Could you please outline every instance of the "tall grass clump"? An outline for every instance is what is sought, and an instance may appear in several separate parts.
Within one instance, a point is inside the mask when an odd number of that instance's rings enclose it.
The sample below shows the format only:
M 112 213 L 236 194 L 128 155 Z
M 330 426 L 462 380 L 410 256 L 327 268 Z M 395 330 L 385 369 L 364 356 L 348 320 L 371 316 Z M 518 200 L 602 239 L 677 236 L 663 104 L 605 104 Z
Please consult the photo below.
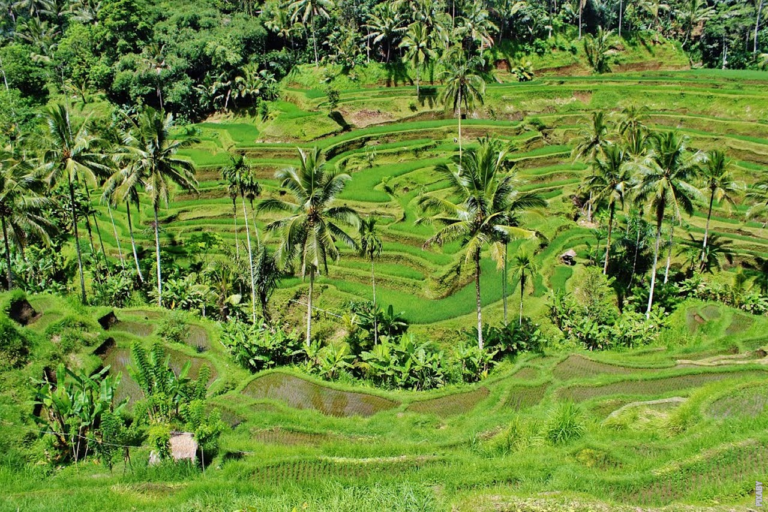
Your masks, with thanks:
M 586 430 L 581 409 L 571 401 L 565 401 L 557 404 L 551 412 L 546 427 L 546 437 L 553 445 L 564 445 L 583 436 Z

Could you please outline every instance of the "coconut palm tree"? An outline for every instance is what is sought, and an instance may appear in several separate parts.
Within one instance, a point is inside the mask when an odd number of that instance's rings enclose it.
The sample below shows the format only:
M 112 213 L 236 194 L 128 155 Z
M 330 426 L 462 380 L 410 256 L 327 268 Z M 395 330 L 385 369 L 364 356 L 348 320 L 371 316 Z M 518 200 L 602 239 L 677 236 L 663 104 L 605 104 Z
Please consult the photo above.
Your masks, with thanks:
M 519 321 L 520 326 L 522 323 L 524 291 L 528 282 L 533 283 L 534 280 L 537 273 L 537 265 L 534 259 L 527 253 L 522 253 L 517 255 L 513 259 L 513 264 L 512 269 L 514 277 L 513 276 L 513 281 L 519 281 L 520 285 L 520 298 Z
M 443 164 L 436 168 L 437 172 L 450 183 L 454 200 L 434 193 L 424 194 L 417 202 L 427 216 L 417 219 L 419 224 L 437 224 L 442 226 L 424 245 L 441 244 L 461 239 L 465 254 L 464 263 L 474 264 L 478 338 L 479 347 L 483 349 L 481 287 L 481 252 L 484 246 L 497 242 L 504 236 L 508 239 L 531 238 L 535 236 L 534 232 L 515 226 L 510 210 L 514 202 L 519 198 L 513 177 L 505 172 L 506 151 L 502 150 L 498 142 L 488 139 L 480 139 L 479 148 L 469 151 L 463 164 L 458 157 L 454 157 L 454 166 Z
M 173 117 L 170 113 L 166 115 L 150 107 L 146 107 L 141 113 L 135 125 L 132 141 L 127 147 L 137 180 L 139 180 L 151 204 L 154 216 L 154 229 L 156 252 L 158 305 L 162 308 L 162 275 L 160 257 L 159 210 L 161 203 L 168 204 L 171 186 L 175 184 L 185 190 L 197 191 L 197 184 L 194 165 L 188 161 L 177 157 L 178 150 L 194 142 L 191 138 L 183 141 L 171 140 L 169 132 L 173 126 Z
M 692 183 L 696 178 L 699 164 L 704 160 L 704 155 L 699 152 L 691 154 L 688 148 L 688 139 L 672 131 L 655 135 L 652 140 L 652 148 L 650 154 L 637 167 L 640 175 L 637 187 L 637 201 L 648 203 L 654 213 L 656 224 L 656 236 L 653 265 L 651 269 L 651 282 L 646 317 L 650 317 L 653 300 L 663 221 L 668 207 L 672 209 L 673 216 L 677 221 L 681 221 L 681 210 L 690 215 L 693 213 L 693 199 L 701 195 Z
M 334 6 L 333 0 L 296 0 L 288 4 L 288 8 L 291 13 L 291 21 L 294 22 L 300 21 L 305 24 L 309 22 L 313 40 L 315 63 L 317 68 L 319 65 L 319 61 L 316 30 L 316 21 L 318 17 L 329 19 L 330 15 L 329 12 Z
M 416 71 L 416 81 L 417 97 L 420 93 L 420 86 L 421 70 L 434 58 L 435 54 L 431 47 L 431 37 L 425 25 L 420 22 L 415 22 L 409 26 L 407 31 L 400 44 L 400 48 L 406 49 L 406 57 L 411 63 Z
M 46 125 L 41 144 L 43 148 L 41 172 L 45 175 L 45 179 L 50 187 L 59 182 L 65 182 L 68 189 L 77 257 L 82 302 L 87 303 L 82 255 L 79 240 L 78 220 L 75 197 L 76 185 L 83 182 L 96 184 L 98 175 L 109 173 L 109 168 L 105 164 L 100 148 L 100 140 L 89 133 L 87 120 L 74 125 L 66 107 L 60 104 L 48 109 L 45 115 Z
M 350 176 L 327 168 L 322 151 L 316 147 L 307 152 L 299 149 L 300 164 L 298 168 L 288 168 L 275 174 L 283 189 L 293 196 L 293 202 L 272 198 L 263 200 L 256 206 L 259 213 L 277 212 L 287 215 L 268 224 L 266 229 L 280 236 L 277 256 L 284 264 L 296 257 L 300 260 L 302 276 L 309 276 L 309 287 L 307 315 L 306 345 L 310 346 L 311 338 L 312 297 L 315 274 L 322 272 L 328 273 L 328 259 L 338 260 L 340 253 L 335 244 L 337 240 L 352 248 L 356 247 L 356 241 L 343 230 L 342 226 L 358 228 L 360 221 L 358 214 L 348 206 L 331 206 L 336 198 L 343 190 Z
M 592 115 L 591 123 L 588 129 L 582 130 L 574 141 L 574 147 L 572 151 L 572 157 L 576 159 L 580 158 L 588 160 L 594 160 L 603 150 L 609 144 L 608 135 L 610 128 L 602 111 L 595 111 Z M 587 218 L 588 222 L 592 222 L 592 198 L 590 194 L 588 206 Z
M 162 84 L 161 75 L 163 70 L 169 69 L 165 56 L 165 46 L 156 42 L 150 42 L 144 49 L 141 59 L 142 68 L 146 71 L 153 73 L 155 78 L 156 92 L 159 102 L 160 111 L 164 110 L 164 105 L 162 93 Z
M 14 285 L 11 258 L 10 239 L 14 239 L 19 247 L 23 248 L 30 235 L 36 236 L 45 243 L 50 243 L 49 231 L 53 226 L 41 213 L 42 209 L 52 204 L 50 200 L 38 194 L 41 187 L 41 181 L 32 168 L 25 161 L 12 151 L 0 150 L 0 223 L 2 230 L 6 259 L 6 274 L 7 284 L 9 291 Z
M 735 199 L 740 192 L 744 189 L 744 185 L 734 180 L 730 168 L 730 162 L 728 161 L 724 152 L 719 150 L 713 150 L 707 156 L 707 160 L 701 168 L 701 177 L 704 182 L 703 190 L 709 193 L 709 202 L 707 218 L 702 248 L 702 258 L 704 258 L 708 241 L 710 223 L 714 202 L 723 203 L 730 206 L 735 205 Z
M 254 195 L 259 195 L 261 191 L 261 187 L 253 177 L 252 170 L 242 154 L 237 156 L 230 156 L 230 164 L 223 169 L 222 173 L 225 178 L 230 184 L 230 188 L 238 191 L 241 199 L 244 217 L 250 276 L 252 307 L 252 321 L 256 324 L 256 282 L 254 272 L 254 267 L 253 250 L 250 237 L 250 231 L 246 206 L 246 191 L 251 189 Z M 237 201 L 233 197 L 233 204 Z
M 612 143 L 604 148 L 603 156 L 597 156 L 593 162 L 593 171 L 587 178 L 584 185 L 585 190 L 590 193 L 591 201 L 596 204 L 606 203 L 609 211 L 607 234 L 607 245 L 604 263 L 603 273 L 607 275 L 610 253 L 615 213 L 617 205 L 623 207 L 627 195 L 633 185 L 632 181 L 633 177 L 628 165 L 629 159 L 625 149 Z
M 115 148 L 113 158 L 117 168 L 104 184 L 103 189 L 102 201 L 110 205 L 116 206 L 125 202 L 128 227 L 133 255 L 139 281 L 144 282 L 136 247 L 131 210 L 131 203 L 135 205 L 137 211 L 140 215 L 140 192 L 143 186 L 142 168 L 135 165 L 128 145 L 135 142 L 132 135 L 127 132 L 123 132 L 123 140 L 127 145 Z
M 390 63 L 392 45 L 397 36 L 405 30 L 399 10 L 398 6 L 391 2 L 384 2 L 375 7 L 369 18 L 365 26 L 368 30 L 368 37 L 372 39 L 373 43 L 378 44 L 386 43 L 386 63 Z
M 359 255 L 370 259 L 371 265 L 372 290 L 373 302 L 374 338 L 375 344 L 378 344 L 378 333 L 376 301 L 376 287 L 374 261 L 376 257 L 380 256 L 383 248 L 383 245 L 376 226 L 379 220 L 372 215 L 365 219 L 361 219 L 359 231 L 360 240 L 359 247 Z
M 459 155 L 459 165 L 461 165 L 462 153 L 462 134 L 461 130 L 462 106 L 466 112 L 476 103 L 483 104 L 485 89 L 485 83 L 482 77 L 476 72 L 482 62 L 476 58 L 469 58 L 462 48 L 457 46 L 446 54 L 446 69 L 443 75 L 445 86 L 442 95 L 442 102 L 446 107 L 450 105 L 454 114 L 458 113 L 458 133 Z

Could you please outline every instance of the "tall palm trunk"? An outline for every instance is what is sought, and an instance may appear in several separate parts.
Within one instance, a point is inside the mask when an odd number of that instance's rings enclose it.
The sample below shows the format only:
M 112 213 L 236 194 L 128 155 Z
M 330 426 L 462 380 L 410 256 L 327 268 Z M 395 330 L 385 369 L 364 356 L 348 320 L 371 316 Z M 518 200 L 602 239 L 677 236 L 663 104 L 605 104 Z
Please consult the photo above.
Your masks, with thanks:
M 578 39 L 581 40 L 582 38 L 582 28 L 583 8 L 585 0 L 579 0 L 579 32 Z
M 116 226 L 114 220 L 113 214 L 109 202 L 107 202 L 107 206 L 110 219 L 116 241 L 118 252 L 119 257 L 123 270 L 125 270 L 125 265 L 124 254 L 123 256 L 120 240 Z
M 372 281 L 373 303 L 374 332 L 374 339 L 375 345 L 379 344 L 378 343 L 378 332 L 377 317 L 378 317 L 376 305 L 376 286 L 374 266 L 374 260 L 371 256 L 371 271 Z
M 244 196 L 241 192 L 241 200 L 243 209 L 246 232 L 247 245 L 249 260 L 250 279 L 251 285 L 252 309 L 252 315 L 253 323 L 256 324 L 256 295 L 254 271 L 253 257 L 251 244 L 246 205 L 246 201 Z
M 317 42 L 315 22 L 315 16 L 313 16 L 311 25 L 313 37 L 314 56 L 316 68 L 320 67 L 319 66 L 319 60 L 318 55 Z
M 159 208 L 157 204 L 153 205 L 154 221 L 154 225 L 156 248 L 157 281 L 158 301 L 158 306 L 162 308 L 162 278 L 161 271 L 160 250 L 159 231 L 158 208 Z
M 668 280 L 671 261 L 672 249 L 673 245 L 673 241 L 674 223 L 670 228 L 669 240 L 668 245 L 668 251 L 666 265 L 665 273 L 664 284 L 667 284 Z
M 502 283 L 503 301 L 503 320 L 505 327 L 508 323 L 507 316 L 507 296 L 508 274 L 508 243 L 504 243 L 504 256 L 503 275 Z
M 131 242 L 132 250 L 134 258 L 139 279 L 143 283 L 144 281 L 139 262 L 134 236 L 132 221 L 131 216 L 130 201 L 126 201 L 127 220 Z
M 623 18 L 623 0 L 620 0 L 619 5 L 619 10 L 618 31 L 618 36 L 621 37 Z
M 635 272 L 636 274 L 637 261 L 639 252 L 640 236 L 640 229 L 641 225 L 638 219 L 637 230 L 636 244 L 635 246 L 632 271 L 627 289 L 630 289 L 634 280 Z
M 238 261 L 240 259 L 239 248 L 238 232 L 237 219 L 236 198 L 233 198 L 233 213 L 235 232 L 235 239 L 236 257 Z
M 461 91 L 459 91 L 458 100 L 458 133 L 459 155 L 459 165 L 463 164 L 462 163 L 462 130 L 461 126 L 462 114 L 461 106 L 462 96 Z
M 306 346 L 309 347 L 311 342 L 311 333 L 312 311 L 312 298 L 313 294 L 314 274 L 314 267 L 310 271 L 310 278 L 308 298 L 307 316 L 306 339 Z
M 610 208 L 608 228 L 607 237 L 607 244 L 604 265 L 603 274 L 607 275 L 608 266 L 611 247 L 611 241 L 613 224 L 615 212 L 615 203 L 612 202 Z
M 477 317 L 478 341 L 478 347 L 482 350 L 484 346 L 482 328 L 482 314 L 481 293 L 480 276 L 481 278 L 480 255 L 480 251 L 477 251 L 475 255 L 475 279 L 476 295 Z
M 84 305 L 87 303 L 87 299 L 85 287 L 81 249 L 79 243 L 79 237 L 77 217 L 75 202 L 74 186 L 71 179 L 68 175 L 68 183 L 73 226 L 77 256 L 78 260 L 78 266 L 80 282 L 82 301 Z
M 656 279 L 656 269 L 658 262 L 659 249 L 661 236 L 661 230 L 664 210 L 662 206 L 657 213 L 657 223 L 656 236 L 653 265 L 651 271 L 651 281 L 648 304 L 646 314 L 646 318 L 649 318 L 652 306 Z
M 758 53 L 758 35 L 763 6 L 764 6 L 764 0 L 761 0 L 759 4 L 756 17 L 756 21 L 754 33 L 754 40 L 753 53 L 756 54 Z
M 92 215 L 93 220 L 100 246 L 103 259 L 106 267 L 107 275 L 111 274 L 110 273 L 109 263 L 107 257 L 107 256 L 100 229 L 96 216 L 94 211 Z
M 5 250 L 6 254 L 6 263 L 7 267 L 6 272 L 6 276 L 8 285 L 7 289 L 9 290 L 13 288 L 12 265 L 10 253 L 10 248 L 8 236 L 6 223 L 6 219 L 4 214 L 0 214 L 0 221 L 2 224 L 2 229 L 4 241 Z
M 524 292 L 526 280 L 525 274 L 525 270 L 521 270 L 520 287 L 520 297 L 519 320 L 520 327 L 522 324 L 523 308 Z
M 704 251 L 706 250 L 708 239 L 708 234 L 713 207 L 713 204 L 715 192 L 716 191 L 712 190 L 709 205 L 707 218 L 704 237 L 703 239 L 702 254 L 701 259 L 704 260 Z

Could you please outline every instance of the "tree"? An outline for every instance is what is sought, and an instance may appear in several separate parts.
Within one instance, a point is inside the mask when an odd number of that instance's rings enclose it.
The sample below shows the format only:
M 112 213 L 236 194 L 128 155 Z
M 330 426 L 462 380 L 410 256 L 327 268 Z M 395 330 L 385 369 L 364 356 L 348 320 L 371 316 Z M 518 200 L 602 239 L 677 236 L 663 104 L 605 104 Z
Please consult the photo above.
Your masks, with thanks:
M 760 23 L 761 18 L 765 0 L 755 0 L 758 2 L 757 7 L 755 22 L 753 53 L 755 56 L 758 52 L 758 38 Z
M 252 308 L 252 319 L 254 324 L 256 324 L 256 282 L 254 272 L 254 265 L 253 250 L 250 237 L 250 230 L 248 222 L 248 216 L 246 208 L 246 195 L 247 191 L 251 191 L 255 195 L 259 195 L 261 191 L 261 187 L 253 177 L 252 169 L 248 164 L 242 154 L 237 156 L 230 156 L 230 164 L 221 171 L 223 175 L 230 185 L 230 189 L 234 189 L 238 191 L 241 198 L 244 216 L 246 236 L 247 248 L 249 259 L 249 266 L 251 290 Z M 233 204 L 237 201 L 233 197 Z
M 312 297 L 315 274 L 324 270 L 328 274 L 328 259 L 338 260 L 340 253 L 334 242 L 340 241 L 350 247 L 356 247 L 356 241 L 343 230 L 341 226 L 359 227 L 360 221 L 358 214 L 348 206 L 331 206 L 336 198 L 343 190 L 350 176 L 327 168 L 322 151 L 316 147 L 307 152 L 299 149 L 300 164 L 298 168 L 289 168 L 278 172 L 275 177 L 281 181 L 281 187 L 293 196 L 293 202 L 272 198 L 262 200 L 257 207 L 259 213 L 277 212 L 288 215 L 267 225 L 267 230 L 278 234 L 279 239 L 278 258 L 285 263 L 295 258 L 300 259 L 302 277 L 309 275 L 309 289 L 307 311 L 306 345 L 310 346 L 311 338 Z
M 627 153 L 618 145 L 612 144 L 605 147 L 602 157 L 596 157 L 593 162 L 593 173 L 586 178 L 585 188 L 590 194 L 591 202 L 598 204 L 606 201 L 609 212 L 607 234 L 607 245 L 603 269 L 603 273 L 607 274 L 610 255 L 613 224 L 617 204 L 622 206 L 631 187 L 632 175 L 628 165 L 629 159 Z
M 335 6 L 333 0 L 295 0 L 288 5 L 288 9 L 292 12 L 291 19 L 294 23 L 299 19 L 306 24 L 309 20 L 313 39 L 315 66 L 319 67 L 319 61 L 317 45 L 316 26 L 316 20 L 318 16 L 327 19 L 330 17 L 329 11 Z
M 514 276 L 513 281 L 519 281 L 520 285 L 520 300 L 519 321 L 519 325 L 522 325 L 524 292 L 529 279 L 532 284 L 537 272 L 537 265 L 533 258 L 528 253 L 522 253 L 517 255 L 513 259 L 513 264 L 512 269 Z
M 154 229 L 156 252 L 158 305 L 162 308 L 162 277 L 160 256 L 159 209 L 162 202 L 168 203 L 172 183 L 186 190 L 197 191 L 194 165 L 189 161 L 181 159 L 176 156 L 180 149 L 194 142 L 191 138 L 183 141 L 170 139 L 170 131 L 174 123 L 172 114 L 165 115 L 149 106 L 141 112 L 135 126 L 132 142 L 129 148 L 136 177 L 141 183 L 152 206 L 154 217 Z
M 89 133 L 87 120 L 75 126 L 70 119 L 70 113 L 64 105 L 60 104 L 49 109 L 45 115 L 46 125 L 42 143 L 44 147 L 41 170 L 46 176 L 45 180 L 51 185 L 64 181 L 68 189 L 77 257 L 82 301 L 86 305 L 87 299 L 81 250 L 79 242 L 78 219 L 75 198 L 75 184 L 83 182 L 97 183 L 97 175 L 108 173 L 108 167 L 104 164 L 102 155 L 99 151 L 100 141 Z
M 698 240 L 691 234 L 689 234 L 689 240 L 684 240 L 681 242 L 682 246 L 678 254 L 685 256 L 691 270 L 697 269 L 702 272 L 712 272 L 713 268 L 721 272 L 722 268 L 721 260 L 724 259 L 729 263 L 733 263 L 733 253 L 730 247 L 732 240 L 723 240 L 717 235 L 712 235 L 708 245 L 702 247 L 702 242 Z
M 155 42 L 152 42 L 145 47 L 142 56 L 142 67 L 146 70 L 154 74 L 156 86 L 156 94 L 158 98 L 160 110 L 163 111 L 164 107 L 162 92 L 162 84 L 161 75 L 163 71 L 169 68 L 164 55 L 165 51 L 165 46 Z
M 508 239 L 531 238 L 536 234 L 516 226 L 511 214 L 511 207 L 520 199 L 512 176 L 505 173 L 506 151 L 501 149 L 498 142 L 485 138 L 479 141 L 479 147 L 468 152 L 465 162 L 461 164 L 460 157 L 454 157 L 454 166 L 440 165 L 435 169 L 450 185 L 453 194 L 448 198 L 432 193 L 422 195 L 417 203 L 428 216 L 417 219 L 418 224 L 437 224 L 442 226 L 435 235 L 426 240 L 425 245 L 441 244 L 461 239 L 465 254 L 464 262 L 474 264 L 477 314 L 478 346 L 483 349 L 481 289 L 480 281 L 481 273 L 480 260 L 483 247 L 499 241 L 502 236 Z
M 462 47 L 454 47 L 446 56 L 446 68 L 444 75 L 445 87 L 442 94 L 442 102 L 446 107 L 450 104 L 454 115 L 458 110 L 458 133 L 459 155 L 459 165 L 461 165 L 462 153 L 462 134 L 461 130 L 462 106 L 466 112 L 476 102 L 482 105 L 485 92 L 485 82 L 477 72 L 480 62 L 477 58 L 468 58 Z
M 361 219 L 359 231 L 360 240 L 359 247 L 359 251 L 360 255 L 369 259 L 371 263 L 371 269 L 374 321 L 374 344 L 378 344 L 378 332 L 376 298 L 376 288 L 374 262 L 375 258 L 381 255 L 383 245 L 376 227 L 378 220 L 375 216 L 370 216 L 366 219 Z
M 682 44 L 684 48 L 692 37 L 692 35 L 695 27 L 706 22 L 715 15 L 715 9 L 707 5 L 707 2 L 703 0 L 686 0 L 681 9 L 678 10 L 677 15 L 680 18 L 684 28 L 685 38 Z
M 38 194 L 41 183 L 39 178 L 25 161 L 11 151 L 2 150 L 0 154 L 0 221 L 4 243 L 6 262 L 6 277 L 9 290 L 14 286 L 11 258 L 10 240 L 12 236 L 21 248 L 30 236 L 36 236 L 46 243 L 51 243 L 47 230 L 53 227 L 42 213 L 42 209 L 51 205 L 51 201 Z
M 588 129 L 582 130 L 574 141 L 574 146 L 572 153 L 572 158 L 581 158 L 594 160 L 603 150 L 609 143 L 607 138 L 609 130 L 609 126 L 602 111 L 595 111 L 592 115 L 591 125 Z M 588 202 L 588 222 L 592 222 L 592 197 Z
M 691 154 L 688 149 L 688 139 L 670 131 L 653 136 L 651 154 L 637 167 L 641 174 L 637 188 L 637 199 L 642 202 L 647 201 L 654 213 L 656 224 L 656 236 L 653 265 L 651 269 L 651 282 L 646 317 L 649 319 L 653 301 L 662 225 L 668 207 L 672 207 L 674 219 L 681 220 L 680 209 L 690 215 L 693 211 L 693 198 L 699 197 L 701 193 L 690 183 L 696 176 L 698 166 L 703 160 L 703 154 L 699 153 Z
M 397 6 L 391 2 L 385 2 L 378 5 L 374 10 L 370 17 L 366 26 L 369 30 L 368 37 L 372 39 L 374 43 L 380 44 L 386 40 L 386 63 L 390 62 L 392 44 L 397 35 L 405 30 L 402 24 L 402 20 Z
M 616 53 L 609 40 L 613 34 L 611 30 L 605 31 L 600 26 L 597 32 L 594 36 L 588 33 L 584 40 L 584 49 L 587 60 L 594 72 L 599 74 L 608 73 L 611 71 L 609 60 L 610 56 Z
M 707 218 L 702 247 L 702 259 L 704 257 L 707 247 L 710 223 L 714 202 L 723 203 L 731 206 L 735 204 L 734 199 L 743 189 L 743 184 L 734 181 L 730 168 L 730 162 L 728 161 L 724 152 L 719 150 L 713 150 L 707 156 L 706 161 L 701 168 L 701 177 L 704 181 L 704 190 L 710 194 Z
M 412 64 L 416 71 L 416 81 L 417 97 L 420 93 L 420 84 L 421 70 L 434 58 L 435 54 L 431 47 L 431 38 L 425 25 L 419 22 L 415 22 L 408 27 L 408 30 L 399 46 L 406 49 L 406 57 Z

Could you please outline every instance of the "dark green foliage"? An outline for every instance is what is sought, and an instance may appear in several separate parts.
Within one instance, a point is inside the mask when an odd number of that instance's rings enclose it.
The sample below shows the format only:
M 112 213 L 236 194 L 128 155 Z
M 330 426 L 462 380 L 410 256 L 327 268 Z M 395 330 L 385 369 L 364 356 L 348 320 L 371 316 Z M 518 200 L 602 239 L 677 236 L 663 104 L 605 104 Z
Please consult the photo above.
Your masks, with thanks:
M 507 325 L 494 326 L 484 325 L 484 331 L 483 336 L 487 350 L 495 353 L 494 358 L 498 360 L 508 356 L 515 356 L 523 352 L 541 353 L 547 342 L 546 337 L 542 334 L 538 324 L 534 323 L 530 317 L 522 317 L 522 322 L 513 322 Z M 466 336 L 476 342 L 476 330 L 470 329 L 465 331 Z
M 9 87 L 19 90 L 24 97 L 31 99 L 38 103 L 44 103 L 48 96 L 48 89 L 46 81 L 46 73 L 44 67 L 35 61 L 32 57 L 34 50 L 31 46 L 19 43 L 13 43 L 0 48 L 0 60 L 5 78 Z
M 228 349 L 234 360 L 243 367 L 255 372 L 271 368 L 278 365 L 285 365 L 301 361 L 304 356 L 301 340 L 297 335 L 285 333 L 280 327 L 271 327 L 264 323 L 254 325 L 241 322 L 229 322 L 223 325 L 222 342 Z
M 183 313 L 174 311 L 163 320 L 159 327 L 158 334 L 164 341 L 172 343 L 184 343 L 188 340 L 190 332 L 189 326 Z
M 384 387 L 423 390 L 441 387 L 448 383 L 450 379 L 449 361 L 444 352 L 431 343 L 421 343 L 416 341 L 413 336 L 406 335 L 395 341 L 382 340 L 380 344 L 361 354 L 361 361 L 358 365 L 361 374 L 376 384 Z
M 30 351 L 30 342 L 16 327 L 9 319 L 3 318 L 0 321 L 0 370 L 10 368 L 17 368 L 23 365 L 27 362 Z

